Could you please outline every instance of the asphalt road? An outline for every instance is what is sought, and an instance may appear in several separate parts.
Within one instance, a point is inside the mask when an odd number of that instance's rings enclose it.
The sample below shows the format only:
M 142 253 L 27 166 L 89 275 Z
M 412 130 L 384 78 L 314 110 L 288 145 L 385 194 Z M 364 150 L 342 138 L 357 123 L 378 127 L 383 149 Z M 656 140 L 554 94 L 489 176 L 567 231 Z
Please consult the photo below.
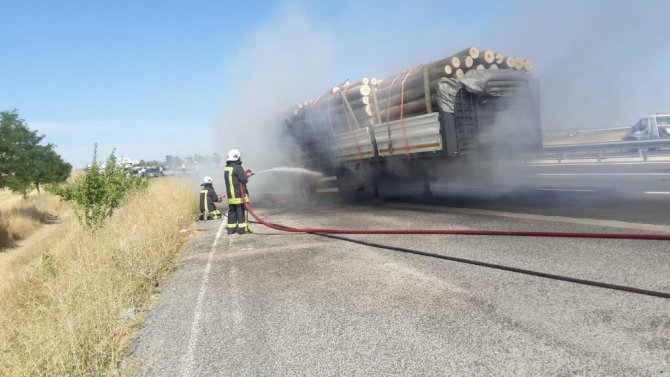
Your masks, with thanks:
M 670 300 L 547 279 L 381 249 L 307 234 L 284 234 L 256 225 L 254 235 L 236 236 L 221 234 L 221 222 L 198 223 L 196 232 L 176 271 L 170 276 L 131 349 L 124 368 L 149 376 L 481 375 L 510 376 L 533 375 L 657 376 L 670 374 Z M 670 293 L 670 244 L 666 241 L 642 241 L 472 236 L 360 236 L 346 237 L 480 261 Z M 507 211 L 505 200 L 490 200 L 503 208 L 454 208 L 437 203 L 407 204 L 397 199 L 383 206 L 323 204 L 311 207 L 262 208 L 257 211 L 269 220 L 291 226 L 391 229 L 414 228 L 601 232 L 670 232 L 667 222 L 653 214 L 631 222 L 624 218 L 595 219 L 567 209 L 561 215 L 528 203 L 535 211 Z M 640 214 L 639 200 L 630 197 L 626 205 Z M 581 192 L 543 192 L 560 198 Z
M 418 202 L 438 206 L 474 208 L 547 215 L 624 221 L 670 225 L 670 162 L 641 163 L 624 161 L 619 163 L 585 163 L 533 164 L 514 166 L 482 166 L 477 168 L 475 176 L 470 179 L 459 179 L 459 171 L 446 172 L 440 180 L 431 183 L 432 198 L 421 197 L 422 183 L 406 183 L 386 182 L 379 188 L 383 199 L 388 202 Z

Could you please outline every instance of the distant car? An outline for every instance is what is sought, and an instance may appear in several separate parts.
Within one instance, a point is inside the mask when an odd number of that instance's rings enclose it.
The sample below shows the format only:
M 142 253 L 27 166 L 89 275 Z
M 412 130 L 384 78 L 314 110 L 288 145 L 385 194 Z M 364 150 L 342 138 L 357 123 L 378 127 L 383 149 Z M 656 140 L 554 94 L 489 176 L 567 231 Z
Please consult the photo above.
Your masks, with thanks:
M 639 120 L 629 131 L 623 138 L 624 141 L 629 141 L 648 140 L 670 138 L 670 113 L 660 113 L 658 114 L 650 115 Z
M 175 171 L 171 169 L 164 169 L 163 171 L 163 175 L 166 176 L 173 176 L 175 175 Z

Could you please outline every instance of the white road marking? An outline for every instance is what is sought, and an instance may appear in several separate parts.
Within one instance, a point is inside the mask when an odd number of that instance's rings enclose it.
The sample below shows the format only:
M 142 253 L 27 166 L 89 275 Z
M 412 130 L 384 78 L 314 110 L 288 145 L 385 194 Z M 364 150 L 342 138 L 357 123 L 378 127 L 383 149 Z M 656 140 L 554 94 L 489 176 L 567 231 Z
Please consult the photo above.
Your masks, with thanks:
M 208 260 L 204 272 L 198 295 L 196 306 L 194 310 L 194 316 L 191 328 L 190 336 L 186 353 L 182 359 L 180 376 L 188 377 L 193 375 L 194 354 L 197 340 L 200 329 L 200 322 L 202 314 L 202 308 L 204 301 L 210 271 L 215 250 L 226 223 L 222 221 L 214 240 L 208 256 Z
M 537 191 L 557 191 L 576 192 L 595 192 L 598 190 L 590 189 L 578 189 L 560 188 L 536 188 Z
M 655 195 L 653 194 L 662 195 L 670 195 L 670 192 L 654 191 L 647 191 L 643 193 L 646 194 L 650 194 Z
M 536 176 L 670 176 L 670 173 L 537 173 Z

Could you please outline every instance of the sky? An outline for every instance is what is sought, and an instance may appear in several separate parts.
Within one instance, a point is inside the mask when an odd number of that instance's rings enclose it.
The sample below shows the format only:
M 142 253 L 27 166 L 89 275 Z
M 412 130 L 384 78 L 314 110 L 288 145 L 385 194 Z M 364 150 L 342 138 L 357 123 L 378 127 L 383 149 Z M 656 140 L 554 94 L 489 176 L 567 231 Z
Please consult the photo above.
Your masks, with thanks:
M 445 0 L 385 1 L 295 1 L 43 0 L 0 0 L 0 110 L 15 110 L 48 141 L 57 145 L 56 151 L 77 168 L 90 162 L 95 142 L 104 157 L 115 147 L 117 156 L 162 161 L 166 155 L 225 154 L 229 148 L 240 148 L 244 159 L 262 167 L 273 167 L 284 144 L 281 124 L 282 114 L 297 102 L 316 97 L 346 78 L 385 77 L 416 65 L 448 56 L 471 45 L 532 59 L 542 92 L 542 125 L 544 129 L 610 128 L 631 124 L 647 113 L 670 111 L 670 28 L 667 21 L 670 11 L 669 1 L 544 0 L 458 1 Z

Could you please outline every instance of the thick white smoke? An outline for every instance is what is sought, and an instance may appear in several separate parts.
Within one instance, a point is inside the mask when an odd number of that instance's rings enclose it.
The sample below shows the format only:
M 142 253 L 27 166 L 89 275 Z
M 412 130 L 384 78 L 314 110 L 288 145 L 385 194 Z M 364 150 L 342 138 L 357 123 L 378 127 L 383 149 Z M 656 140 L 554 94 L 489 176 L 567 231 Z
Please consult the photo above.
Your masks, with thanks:
M 286 139 L 282 132 L 284 128 L 283 120 L 297 103 L 326 90 L 331 84 L 328 78 L 334 62 L 332 37 L 327 27 L 315 23 L 297 7 L 287 6 L 280 8 L 274 20 L 263 25 L 242 41 L 233 59 L 227 64 L 225 94 L 227 99 L 219 121 L 217 137 L 226 148 L 236 148 L 242 151 L 244 165 L 258 170 L 278 166 L 285 162 L 287 155 Z
M 481 40 L 487 44 L 513 54 L 531 58 L 537 67 L 535 75 L 540 79 L 544 129 L 608 128 L 630 124 L 647 113 L 668 111 L 670 100 L 670 86 L 667 79 L 667 66 L 670 59 L 670 49 L 666 48 L 670 35 L 666 20 L 670 14 L 670 2 L 663 0 L 652 0 L 635 2 L 598 0 L 590 1 L 569 0 L 565 1 L 523 1 L 518 13 L 497 20 L 490 29 L 483 30 Z

